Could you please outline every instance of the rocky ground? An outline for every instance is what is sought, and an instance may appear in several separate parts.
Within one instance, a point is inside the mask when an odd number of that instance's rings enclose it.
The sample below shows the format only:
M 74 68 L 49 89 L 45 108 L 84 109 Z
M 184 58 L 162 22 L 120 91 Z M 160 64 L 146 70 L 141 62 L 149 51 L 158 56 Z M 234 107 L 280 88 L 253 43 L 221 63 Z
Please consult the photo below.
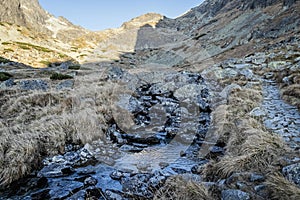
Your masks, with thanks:
M 211 0 L 176 19 L 168 19 L 156 14 L 148 14 L 124 24 L 118 31 L 109 30 L 103 35 L 87 34 L 73 42 L 84 48 L 92 44 L 90 62 L 80 65 L 74 61 L 51 62 L 48 68 L 38 69 L 0 57 L 0 142 L 0 199 L 225 199 L 300 199 L 299 155 L 300 147 L 300 115 L 300 68 L 299 23 L 298 12 L 300 4 L 293 0 L 252 1 L 227 1 Z M 98 56 L 105 55 L 120 56 L 117 60 L 103 62 Z M 48 51 L 39 46 L 17 43 L 36 50 Z M 4 23 L 2 29 L 12 26 Z M 103 42 L 95 46 L 98 40 Z
M 289 63 L 289 59 L 277 60 L 285 50 L 277 52 L 259 53 L 243 58 L 232 58 L 216 64 L 200 72 L 191 72 L 162 65 L 149 64 L 150 68 L 140 68 L 132 67 L 127 60 L 139 61 L 133 57 L 124 56 L 122 62 L 102 63 L 101 71 L 85 69 L 72 70 L 63 65 L 49 69 L 50 71 L 71 74 L 75 77 L 69 80 L 53 81 L 49 80 L 48 75 L 40 79 L 32 77 L 28 80 L 18 76 L 19 70 L 30 76 L 46 71 L 29 68 L 15 69 L 8 64 L 5 71 L 15 76 L 16 80 L 12 79 L 2 82 L 2 91 L 46 91 L 54 90 L 71 91 L 88 76 L 97 72 L 99 85 L 104 81 L 111 85 L 109 97 L 110 101 L 110 112 L 106 127 L 100 140 L 91 141 L 83 147 L 79 145 L 66 145 L 64 153 L 43 159 L 43 167 L 21 180 L 12 183 L 11 189 L 2 194 L 3 198 L 22 199 L 43 199 L 47 198 L 62 199 L 98 198 L 107 199 L 125 199 L 180 198 L 184 189 L 178 185 L 186 184 L 193 191 L 183 198 L 193 199 L 193 195 L 200 195 L 204 199 L 214 198 L 231 199 L 263 199 L 276 198 L 278 194 L 284 199 L 290 197 L 298 197 L 299 175 L 299 111 L 293 106 L 282 100 L 276 74 L 282 65 L 293 70 L 294 75 L 299 68 L 298 56 L 293 56 L 294 61 Z M 297 50 L 291 51 L 286 55 L 299 55 Z M 271 192 L 281 187 L 286 189 L 282 192 Z M 153 51 L 143 53 L 153 55 Z M 30 124 L 33 119 L 27 119 Z M 91 101 L 88 105 L 94 105 Z

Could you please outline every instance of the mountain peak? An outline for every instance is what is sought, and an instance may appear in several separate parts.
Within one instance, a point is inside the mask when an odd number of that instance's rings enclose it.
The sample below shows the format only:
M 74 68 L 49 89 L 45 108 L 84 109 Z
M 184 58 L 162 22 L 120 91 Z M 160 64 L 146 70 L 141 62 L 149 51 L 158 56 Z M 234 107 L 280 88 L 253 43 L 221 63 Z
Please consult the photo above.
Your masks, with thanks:
M 149 25 L 153 27 L 155 27 L 155 26 L 158 22 L 164 18 L 164 16 L 156 13 L 147 13 L 140 16 L 134 18 L 127 22 L 123 23 L 121 27 L 126 29 L 137 28 L 141 27 L 148 24 Z

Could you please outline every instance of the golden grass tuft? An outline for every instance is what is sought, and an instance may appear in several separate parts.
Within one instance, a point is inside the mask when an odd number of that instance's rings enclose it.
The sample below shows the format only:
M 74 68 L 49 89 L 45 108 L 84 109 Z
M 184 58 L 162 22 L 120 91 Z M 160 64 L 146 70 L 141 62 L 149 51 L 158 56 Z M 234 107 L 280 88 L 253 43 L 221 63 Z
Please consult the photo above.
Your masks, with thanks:
M 38 168 L 42 159 L 46 156 L 64 152 L 64 148 L 66 143 L 83 144 L 99 139 L 105 140 L 107 123 L 111 118 L 110 108 L 112 91 L 115 86 L 109 82 L 102 82 L 98 73 L 93 75 L 82 76 L 74 80 L 79 84 L 73 90 L 67 91 L 57 91 L 55 90 L 46 92 L 40 91 L 31 91 L 23 92 L 19 91 L 13 92 L 4 92 L 6 96 L 0 97 L 0 109 L 1 113 L 0 120 L 0 186 L 3 187 L 18 179 L 27 175 L 33 170 Z
M 300 110 L 300 84 L 294 84 L 292 85 L 288 85 L 290 86 L 283 87 L 281 92 L 282 92 L 283 99 L 288 102 L 295 106 Z
M 178 175 L 179 176 L 175 176 L 168 178 L 164 185 L 159 189 L 155 195 L 154 199 L 157 200 L 159 199 L 164 200 L 210 200 L 214 199 L 209 195 L 208 189 L 202 184 L 188 179 L 182 176 Z
M 285 179 L 281 174 L 277 173 L 276 173 L 269 176 L 265 183 L 269 191 L 271 199 L 278 200 L 296 200 L 300 199 L 300 188 L 298 187 L 294 184 Z
M 269 172 L 278 170 L 283 162 L 283 157 L 289 153 L 289 149 L 281 138 L 275 134 L 264 132 L 260 130 L 250 130 L 245 132 L 245 135 L 250 134 L 245 141 L 238 144 L 238 142 L 230 145 L 231 149 L 228 150 L 226 155 L 218 162 L 213 162 L 208 164 L 205 168 L 203 173 L 207 179 L 211 180 L 222 179 L 227 178 L 234 173 L 247 172 L 251 171 L 260 173 L 264 174 Z

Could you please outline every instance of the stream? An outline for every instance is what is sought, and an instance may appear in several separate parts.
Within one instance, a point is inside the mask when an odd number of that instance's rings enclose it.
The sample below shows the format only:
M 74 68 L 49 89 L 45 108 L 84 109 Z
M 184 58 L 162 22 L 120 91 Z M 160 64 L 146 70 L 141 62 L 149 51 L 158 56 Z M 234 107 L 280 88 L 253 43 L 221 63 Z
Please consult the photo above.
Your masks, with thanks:
M 187 173 L 192 175 L 196 168 L 207 163 L 210 156 L 223 154 L 223 147 L 213 146 L 208 157 L 199 157 L 198 152 L 205 140 L 206 133 L 210 124 L 210 118 L 209 91 L 201 75 L 196 73 L 171 71 L 163 69 L 159 70 L 142 72 L 127 72 L 117 67 L 113 67 L 108 70 L 107 80 L 118 83 L 114 91 L 113 114 L 113 119 L 107 130 L 107 141 L 94 141 L 82 147 L 71 145 L 66 146 L 66 154 L 45 158 L 41 170 L 33 173 L 29 176 L 12 184 L 9 190 L 2 194 L 0 199 L 92 199 L 152 199 L 157 191 L 169 176 Z

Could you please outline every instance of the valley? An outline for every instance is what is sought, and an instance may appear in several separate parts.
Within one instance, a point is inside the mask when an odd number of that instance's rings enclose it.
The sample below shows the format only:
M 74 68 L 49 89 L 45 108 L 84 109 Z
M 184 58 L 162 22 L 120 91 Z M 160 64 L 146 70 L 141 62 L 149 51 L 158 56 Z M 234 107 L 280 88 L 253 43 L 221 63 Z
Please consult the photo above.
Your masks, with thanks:
M 34 16 L 24 0 L 16 0 L 23 6 L 19 8 L 5 0 L 2 7 L 12 11 L 12 16 L 0 15 L 0 178 L 0 199 L 225 199 L 300 199 L 300 193 L 300 34 L 300 2 L 296 0 L 247 1 L 241 0 L 207 0 L 176 19 L 170 19 L 159 14 L 150 13 L 131 19 L 119 28 L 93 32 L 74 25 L 63 18 L 56 18 L 40 7 L 37 0 L 32 0 L 32 9 L 37 11 Z

